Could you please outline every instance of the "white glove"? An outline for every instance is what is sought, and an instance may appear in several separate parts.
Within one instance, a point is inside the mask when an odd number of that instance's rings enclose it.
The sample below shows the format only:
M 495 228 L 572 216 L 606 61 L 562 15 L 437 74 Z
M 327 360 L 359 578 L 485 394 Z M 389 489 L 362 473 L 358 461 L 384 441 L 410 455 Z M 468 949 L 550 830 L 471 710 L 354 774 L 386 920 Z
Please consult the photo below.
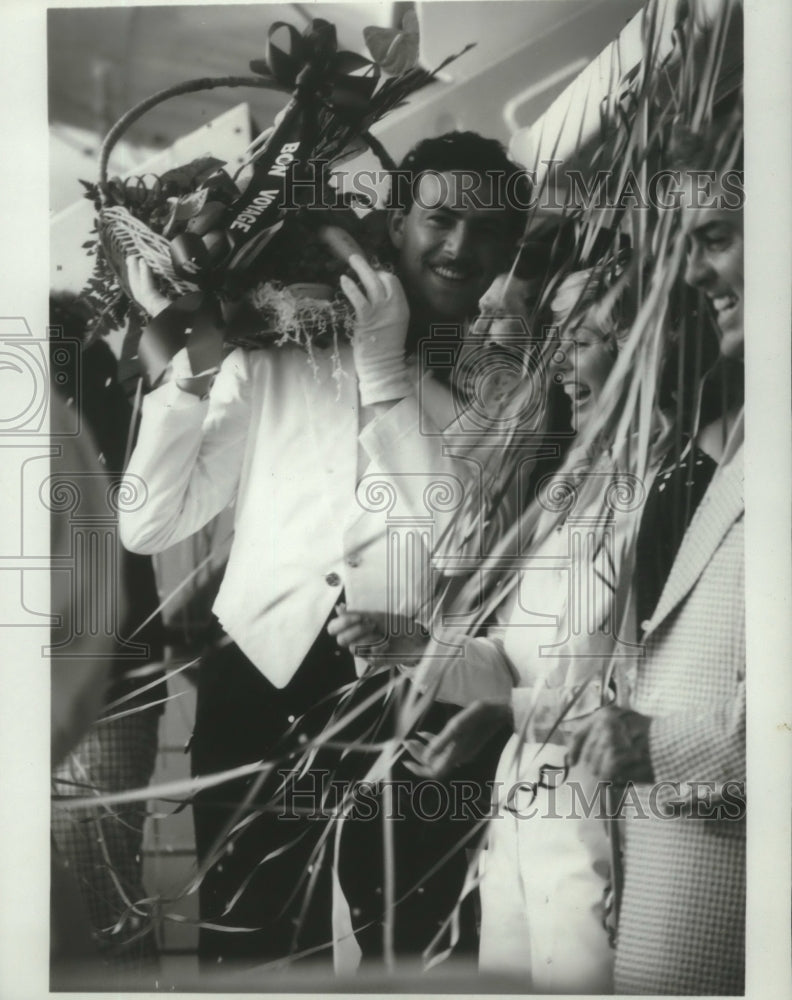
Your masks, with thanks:
M 131 257 L 126 259 L 126 268 L 129 287 L 133 297 L 149 316 L 153 318 L 170 305 L 171 300 L 158 291 L 150 268 L 142 258 L 136 257 Z
M 351 278 L 343 275 L 340 280 L 342 289 L 355 310 L 356 322 L 352 344 L 362 406 L 366 406 L 400 399 L 412 393 L 412 385 L 405 362 L 405 345 L 410 314 L 407 300 L 400 282 L 396 276 L 384 271 L 375 271 L 358 253 L 349 257 L 349 264 L 357 273 L 365 290 L 365 295 Z

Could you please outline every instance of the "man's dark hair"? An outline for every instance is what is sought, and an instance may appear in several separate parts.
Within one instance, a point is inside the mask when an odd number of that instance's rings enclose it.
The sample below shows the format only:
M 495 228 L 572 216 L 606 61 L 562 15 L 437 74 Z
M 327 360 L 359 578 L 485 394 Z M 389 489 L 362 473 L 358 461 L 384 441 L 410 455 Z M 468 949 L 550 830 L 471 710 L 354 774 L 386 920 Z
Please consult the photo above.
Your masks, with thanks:
M 401 210 L 408 213 L 413 205 L 421 176 L 428 171 L 439 173 L 456 172 L 491 177 L 494 187 L 494 206 L 507 209 L 511 234 L 515 239 L 520 237 L 524 230 L 531 193 L 531 183 L 525 171 L 509 158 L 503 145 L 496 140 L 486 138 L 472 131 L 453 131 L 440 136 L 423 140 L 414 146 L 406 155 L 392 176 L 388 208 Z

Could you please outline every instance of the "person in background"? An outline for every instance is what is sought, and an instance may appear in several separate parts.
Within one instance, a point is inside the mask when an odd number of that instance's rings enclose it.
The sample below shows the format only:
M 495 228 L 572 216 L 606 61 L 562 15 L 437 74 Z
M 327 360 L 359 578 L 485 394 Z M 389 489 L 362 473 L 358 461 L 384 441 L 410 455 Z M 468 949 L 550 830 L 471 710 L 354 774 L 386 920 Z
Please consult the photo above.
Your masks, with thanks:
M 120 567 L 118 625 L 107 687 L 98 712 L 69 753 L 54 760 L 53 787 L 57 797 L 85 796 L 145 787 L 151 782 L 158 746 L 158 727 L 167 694 L 161 662 L 163 651 L 162 623 L 157 612 L 159 602 L 151 558 L 122 552 L 119 545 Z M 143 835 L 147 806 L 142 802 L 108 808 L 59 809 L 56 797 L 52 812 L 52 837 L 59 856 L 76 879 L 102 961 L 116 973 L 145 975 L 148 983 L 159 959 L 155 927 L 149 906 L 139 903 L 148 896 L 142 881 Z M 51 296 L 50 305 L 51 349 L 53 354 L 63 338 L 79 343 L 79 369 L 64 370 L 62 379 L 53 383 L 59 395 L 58 405 L 78 414 L 82 424 L 78 441 L 92 453 L 92 463 L 106 475 L 106 485 L 118 484 L 122 472 L 132 410 L 117 380 L 116 360 L 105 341 L 83 342 L 88 316 L 80 302 L 66 292 Z M 97 512 L 105 525 L 112 514 L 107 487 L 102 492 L 102 508 Z M 62 626 L 53 630 L 54 643 L 68 637 L 68 615 Z M 124 642 L 134 634 L 137 649 L 131 658 Z M 77 482 L 82 493 L 93 486 L 82 477 Z M 58 712 L 59 692 L 53 687 L 53 712 Z M 60 667 L 56 658 L 53 671 Z
M 584 767 L 565 769 L 567 729 L 558 720 L 577 721 L 598 708 L 603 698 L 603 678 L 616 644 L 620 617 L 614 590 L 599 581 L 614 581 L 608 556 L 635 527 L 636 513 L 602 512 L 597 496 L 591 509 L 570 511 L 571 518 L 549 531 L 548 524 L 558 517 L 548 510 L 535 529 L 542 540 L 528 556 L 516 584 L 497 611 L 497 621 L 484 638 L 465 638 L 460 660 L 429 662 L 425 684 L 440 680 L 435 697 L 467 707 L 419 752 L 418 774 L 437 778 L 477 756 L 496 728 L 506 726 L 514 733 L 501 754 L 496 779 L 496 795 L 480 887 L 482 908 L 479 965 L 482 972 L 512 976 L 528 991 L 539 993 L 610 993 L 613 988 L 613 955 L 604 921 L 605 891 L 610 869 L 610 849 L 602 811 L 574 817 L 573 783 L 591 800 L 597 786 Z M 621 343 L 630 330 L 630 313 L 623 294 L 616 302 L 603 303 L 610 284 L 608 269 L 600 266 L 572 273 L 561 284 L 551 304 L 553 324 L 562 330 L 554 368 L 573 407 L 575 431 L 580 435 L 595 418 Z M 329 626 L 343 646 L 369 645 L 382 640 L 385 623 L 368 613 L 350 611 Z M 604 475 L 612 470 L 606 457 L 572 452 L 572 468 Z M 574 567 L 566 565 L 576 539 L 598 529 L 599 545 L 581 545 Z M 422 646 L 409 649 L 411 664 L 421 659 Z M 572 593 L 582 594 L 583 606 L 573 604 Z M 396 642 L 388 641 L 388 652 L 399 651 Z M 586 622 L 586 629 L 576 629 L 575 620 Z M 560 473 L 556 485 L 566 482 L 566 473 Z M 585 530 L 573 524 L 582 515 Z
M 624 821 L 624 890 L 620 911 L 615 972 L 616 991 L 622 993 L 734 995 L 744 993 L 745 931 L 745 602 L 744 579 L 743 421 L 741 393 L 725 395 L 716 420 L 702 420 L 694 431 L 693 442 L 717 467 L 681 541 L 663 588 L 648 601 L 648 617 L 640 624 L 646 655 L 637 673 L 628 707 L 602 709 L 577 736 L 570 760 L 588 766 L 601 780 L 634 787 L 644 808 Z M 720 350 L 717 370 L 741 368 L 744 345 L 743 209 L 732 198 L 740 175 L 719 170 L 705 200 L 696 189 L 694 168 L 712 165 L 705 160 L 721 131 L 707 136 L 687 136 L 673 165 L 682 170 L 686 182 L 679 211 L 688 246 L 685 281 L 700 293 L 717 326 Z M 656 480 L 655 493 L 670 492 L 669 480 L 663 474 Z
M 373 757 L 358 746 L 389 738 L 394 703 L 392 679 L 385 672 L 361 677 L 366 664 L 336 646 L 325 629 L 337 606 L 369 600 L 384 611 L 394 608 L 414 617 L 416 598 L 431 582 L 430 550 L 406 531 L 397 559 L 416 554 L 415 573 L 392 590 L 387 521 L 373 489 L 380 483 L 399 511 L 440 537 L 449 518 L 445 511 L 426 510 L 426 487 L 432 482 L 469 484 L 469 469 L 444 451 L 443 430 L 454 417 L 449 390 L 425 368 L 418 346 L 436 323 L 463 325 L 495 275 L 506 268 L 523 225 L 523 213 L 503 200 L 508 180 L 521 173 L 497 143 L 473 133 L 452 133 L 419 143 L 399 167 L 408 184 L 394 195 L 388 214 L 388 237 L 397 273 L 375 270 L 357 254 L 341 284 L 357 315 L 352 343 L 339 346 L 345 377 L 337 382 L 331 352 L 317 348 L 313 370 L 300 350 L 291 347 L 228 354 L 217 374 L 179 375 L 147 396 L 130 471 L 148 484 L 147 503 L 121 516 L 122 540 L 133 551 L 156 552 L 193 533 L 230 502 L 235 502 L 235 535 L 229 563 L 214 609 L 226 634 L 219 648 L 201 663 L 192 756 L 194 774 L 207 775 L 253 762 L 277 760 L 287 772 L 307 750 L 316 751 L 298 789 L 314 818 L 278 816 L 276 780 L 244 779 L 198 795 L 193 806 L 199 862 L 207 868 L 200 886 L 201 918 L 215 926 L 201 928 L 199 952 L 202 963 L 327 958 L 331 943 L 332 851 L 321 809 L 321 771 L 357 779 L 365 777 Z M 385 922 L 392 920 L 394 952 L 415 960 L 434 937 L 459 896 L 466 868 L 463 852 L 455 850 L 460 826 L 447 819 L 424 821 L 412 814 L 393 823 L 397 908 L 386 913 L 381 822 L 345 821 L 338 872 L 359 947 L 365 958 L 382 959 Z M 130 281 L 140 303 L 153 318 L 167 307 L 142 264 L 130 261 Z M 347 755 L 321 746 L 324 727 L 374 695 L 378 702 L 333 737 L 351 746 Z M 464 934 L 471 948 L 475 932 L 469 920 Z

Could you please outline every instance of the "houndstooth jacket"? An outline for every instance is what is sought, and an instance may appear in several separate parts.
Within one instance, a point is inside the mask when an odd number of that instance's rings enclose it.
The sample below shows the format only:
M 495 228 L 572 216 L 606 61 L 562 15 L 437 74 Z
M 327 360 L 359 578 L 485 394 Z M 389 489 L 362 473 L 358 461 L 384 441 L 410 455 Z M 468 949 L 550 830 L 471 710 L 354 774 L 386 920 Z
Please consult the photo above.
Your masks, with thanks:
M 645 656 L 637 669 L 630 707 L 652 718 L 649 741 L 655 779 L 654 789 L 638 785 L 633 808 L 626 808 L 623 822 L 625 882 L 620 914 L 616 964 L 616 993 L 736 995 L 744 992 L 745 825 L 739 783 L 745 779 L 745 625 L 742 444 L 740 438 L 717 472 L 688 529 L 654 613 L 645 628 Z M 700 818 L 712 814 L 705 799 L 713 803 L 718 818 Z

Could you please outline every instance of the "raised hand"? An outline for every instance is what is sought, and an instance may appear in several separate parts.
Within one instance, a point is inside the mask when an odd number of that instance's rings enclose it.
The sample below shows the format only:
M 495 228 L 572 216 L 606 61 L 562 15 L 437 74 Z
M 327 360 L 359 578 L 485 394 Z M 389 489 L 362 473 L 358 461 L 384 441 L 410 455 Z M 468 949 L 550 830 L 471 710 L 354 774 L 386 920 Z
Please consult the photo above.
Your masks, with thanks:
M 340 278 L 341 288 L 354 308 L 356 321 L 352 344 L 362 404 L 366 406 L 398 400 L 410 394 L 412 388 L 405 362 L 405 347 L 410 314 L 406 296 L 398 278 L 388 272 L 374 269 L 358 253 L 349 257 L 349 264 L 359 277 L 364 290 L 345 274 Z
M 480 314 L 473 323 L 473 332 L 480 336 L 488 335 L 491 342 L 514 348 L 521 340 L 526 340 L 530 334 L 527 322 L 531 312 L 529 304 L 531 299 L 538 296 L 539 289 L 536 281 L 520 278 L 508 273 L 502 273 L 495 278 L 478 303 Z
M 126 261 L 127 278 L 130 290 L 135 301 L 152 319 L 170 305 L 171 301 L 157 289 L 153 274 L 147 263 L 141 257 L 129 257 Z

